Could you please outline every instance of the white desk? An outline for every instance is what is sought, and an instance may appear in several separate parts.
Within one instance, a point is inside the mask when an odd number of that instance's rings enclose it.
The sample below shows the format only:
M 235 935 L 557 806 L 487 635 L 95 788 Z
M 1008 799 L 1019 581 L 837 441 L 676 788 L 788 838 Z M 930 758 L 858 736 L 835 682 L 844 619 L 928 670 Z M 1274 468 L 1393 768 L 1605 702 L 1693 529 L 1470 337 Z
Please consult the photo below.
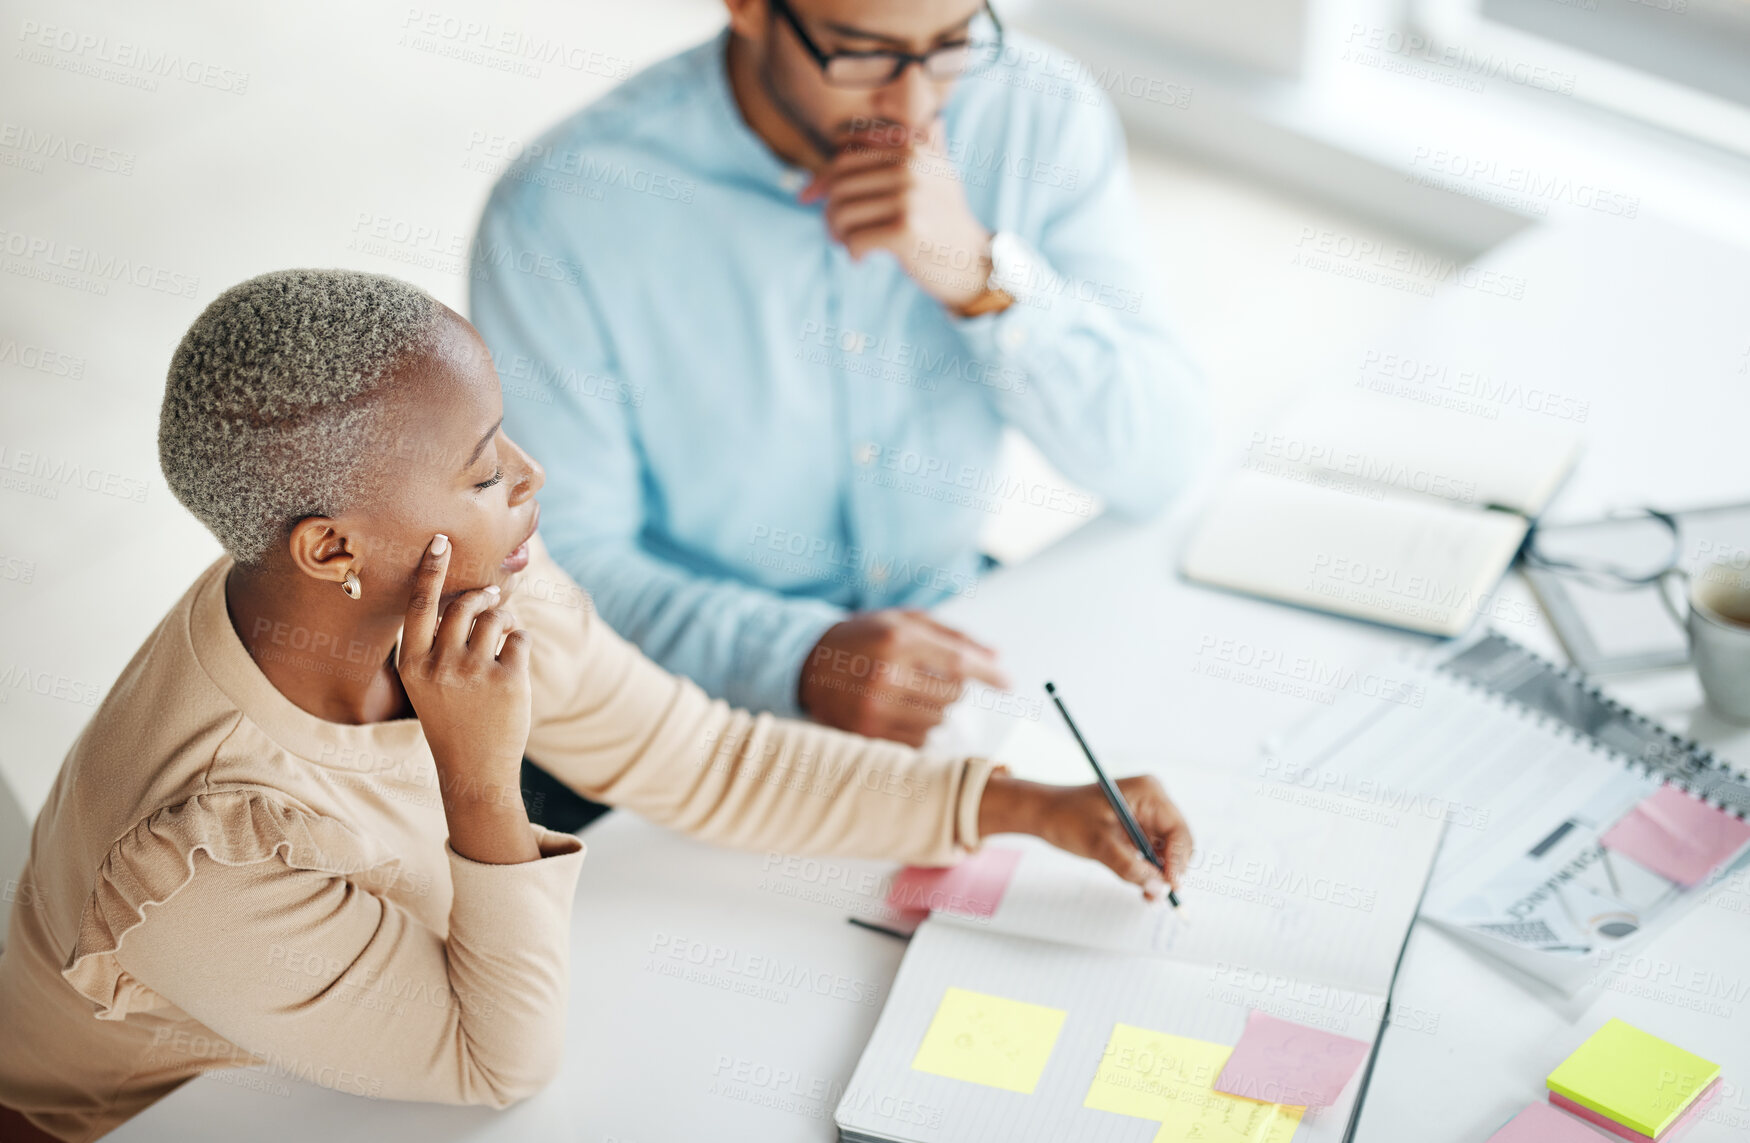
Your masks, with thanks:
M 844 921 L 890 864 L 832 861 L 790 872 L 775 858 L 711 849 L 616 812 L 591 827 L 574 919 L 571 1027 L 561 1079 L 538 1097 L 505 1113 L 364 1101 L 259 1073 L 196 1081 L 122 1129 L 117 1140 L 354 1139 L 561 1139 L 624 1143 L 697 1139 L 830 1141 L 831 1112 L 879 1011 L 853 997 L 886 992 L 904 946 Z M 1526 278 L 1519 303 L 1459 288 L 1382 347 L 1588 399 L 1589 453 L 1555 507 L 1560 515 L 1585 516 L 1619 503 L 1705 504 L 1750 494 L 1742 447 L 1750 420 L 1750 258 L 1640 221 L 1582 230 L 1530 231 L 1490 258 L 1490 268 Z M 1364 667 L 1399 648 L 1427 643 L 1413 636 L 1197 588 L 1171 575 L 1171 551 L 1195 510 L 1195 497 L 1174 518 L 1133 530 L 1099 522 L 1026 565 L 999 573 L 946 615 L 999 644 L 1022 694 L 1035 695 L 1047 674 L 1062 686 L 1101 753 L 1127 772 L 1148 763 L 1168 784 L 1182 760 L 1242 770 L 1256 766 L 1259 739 L 1323 708 L 1317 702 L 1196 673 L 1205 638 L 1231 639 L 1332 665 Z M 1620 1015 L 1721 1063 L 1730 1087 L 1687 1143 L 1724 1143 L 1750 1134 L 1750 878 L 1739 878 L 1646 947 L 1649 980 L 1630 973 L 1578 1010 L 1560 1009 L 1433 928 L 1416 926 L 1397 986 L 1397 1001 L 1439 1017 L 1429 1032 L 1387 1029 L 1357 1137 L 1365 1143 L 1480 1141 L 1519 1106 L 1542 1097 L 1542 1076 L 1609 1015 Z M 1613 685 L 1620 697 L 1745 761 L 1750 737 L 1701 713 L 1694 676 L 1679 670 Z M 1018 727 L 1012 750 L 1026 772 L 1086 781 L 1066 735 L 1044 719 Z M 719 961 L 709 982 L 666 974 L 658 966 L 687 967 L 670 949 Z M 1505 632 L 1548 654 L 1560 654 L 1546 627 L 1505 625 Z M 786 984 L 735 970 L 754 957 L 776 957 Z M 1505 588 L 1532 606 L 1521 582 Z

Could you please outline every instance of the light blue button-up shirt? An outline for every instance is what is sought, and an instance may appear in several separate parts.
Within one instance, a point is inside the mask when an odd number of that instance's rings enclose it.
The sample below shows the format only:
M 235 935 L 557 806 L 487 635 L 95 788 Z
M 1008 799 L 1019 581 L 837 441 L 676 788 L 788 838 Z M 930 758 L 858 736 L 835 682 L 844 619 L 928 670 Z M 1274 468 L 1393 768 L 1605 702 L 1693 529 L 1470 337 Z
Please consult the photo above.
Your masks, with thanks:
M 944 112 L 948 150 L 974 214 L 988 229 L 1011 233 L 1036 267 L 1020 288 L 1025 303 L 969 320 L 950 314 L 883 252 L 855 263 L 826 232 L 822 204 L 797 201 L 809 174 L 778 159 L 744 123 L 727 81 L 724 34 L 638 74 L 525 149 L 496 187 L 482 218 L 471 265 L 471 316 L 493 353 L 504 388 L 507 430 L 548 469 L 541 530 L 553 555 L 593 596 L 603 618 L 661 664 L 737 705 L 795 715 L 802 662 L 824 632 L 851 610 L 928 605 L 976 585 L 979 531 L 990 515 L 1022 500 L 1087 515 L 1088 497 L 1007 477 L 997 466 L 1003 427 L 1016 426 L 1066 475 L 1126 515 L 1153 511 L 1186 481 L 1207 433 L 1201 380 L 1157 315 L 1157 297 L 1138 256 L 1142 244 L 1119 125 L 1110 105 L 1072 61 L 1036 42 L 1012 36 L 1000 64 L 958 83 Z

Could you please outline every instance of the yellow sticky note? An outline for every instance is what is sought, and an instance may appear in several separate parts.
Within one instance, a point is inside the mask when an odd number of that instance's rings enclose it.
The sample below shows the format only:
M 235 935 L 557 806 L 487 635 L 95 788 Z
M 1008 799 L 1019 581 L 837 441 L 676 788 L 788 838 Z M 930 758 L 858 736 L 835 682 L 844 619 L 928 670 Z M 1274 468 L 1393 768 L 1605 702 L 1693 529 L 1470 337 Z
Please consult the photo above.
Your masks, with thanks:
M 1655 1137 L 1662 1134 L 1695 1097 L 1719 1076 L 1719 1065 L 1677 1047 L 1618 1019 L 1610 1019 L 1547 1077 L 1547 1088 L 1642 1134 Z
M 911 1065 L 915 1070 L 1031 1095 L 1044 1069 L 1067 1013 L 1062 1010 L 949 986 Z
M 1176 1036 L 1135 1026 L 1116 1024 L 1083 1106 L 1153 1120 L 1162 1124 L 1154 1143 L 1194 1140 L 1200 1143 L 1290 1143 L 1304 1109 L 1231 1096 L 1212 1090 L 1232 1050 L 1230 1046 Z

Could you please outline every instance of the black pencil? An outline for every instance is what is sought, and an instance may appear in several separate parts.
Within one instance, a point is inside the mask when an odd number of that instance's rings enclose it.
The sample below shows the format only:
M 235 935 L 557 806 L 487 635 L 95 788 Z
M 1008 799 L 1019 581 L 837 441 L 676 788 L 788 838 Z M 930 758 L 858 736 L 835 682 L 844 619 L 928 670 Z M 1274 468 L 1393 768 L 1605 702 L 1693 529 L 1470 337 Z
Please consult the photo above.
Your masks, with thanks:
M 1057 693 L 1054 683 L 1047 681 L 1045 688 L 1090 764 L 1105 795 L 1133 842 L 1148 861 L 1164 873 L 1166 866 L 1154 849 L 1117 787 L 1104 772 Z M 1167 892 L 1168 901 L 1176 911 L 1181 905 L 1174 891 L 1170 887 Z

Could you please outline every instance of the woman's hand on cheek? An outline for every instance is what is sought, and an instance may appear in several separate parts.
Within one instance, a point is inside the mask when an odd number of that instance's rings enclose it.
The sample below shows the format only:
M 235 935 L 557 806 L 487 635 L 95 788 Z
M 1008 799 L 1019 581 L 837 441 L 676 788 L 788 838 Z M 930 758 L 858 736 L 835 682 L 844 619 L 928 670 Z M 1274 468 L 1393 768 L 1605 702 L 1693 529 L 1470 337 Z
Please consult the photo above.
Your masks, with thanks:
M 520 794 L 520 768 L 531 719 L 530 638 L 500 602 L 497 586 L 464 592 L 443 607 L 442 592 L 451 553 L 448 540 L 436 537 L 420 562 L 407 610 L 398 663 L 402 684 L 419 718 L 436 765 L 454 847 L 465 856 L 484 861 L 527 860 L 539 854 L 506 857 L 502 843 L 521 841 L 534 848 Z M 464 837 L 476 852 L 464 850 Z
M 1164 873 L 1140 853 L 1098 785 L 1056 786 L 1026 782 L 999 774 L 991 777 L 984 796 L 992 802 L 988 819 L 981 804 L 981 833 L 1020 832 L 1033 833 L 1060 849 L 1101 862 L 1122 879 L 1137 884 L 1151 901 L 1163 899 L 1169 886 L 1176 890 L 1193 853 L 1193 838 L 1183 816 L 1154 776 L 1139 776 L 1116 779 L 1120 792 L 1166 867 Z

